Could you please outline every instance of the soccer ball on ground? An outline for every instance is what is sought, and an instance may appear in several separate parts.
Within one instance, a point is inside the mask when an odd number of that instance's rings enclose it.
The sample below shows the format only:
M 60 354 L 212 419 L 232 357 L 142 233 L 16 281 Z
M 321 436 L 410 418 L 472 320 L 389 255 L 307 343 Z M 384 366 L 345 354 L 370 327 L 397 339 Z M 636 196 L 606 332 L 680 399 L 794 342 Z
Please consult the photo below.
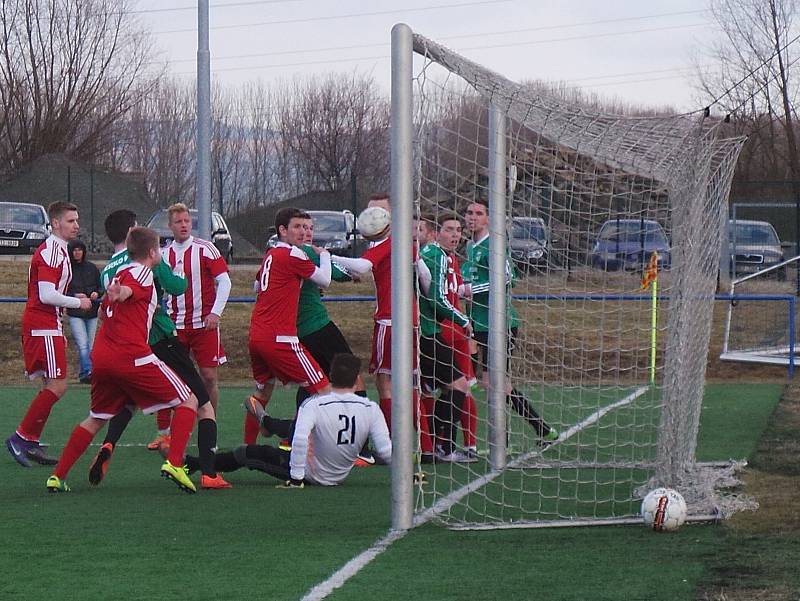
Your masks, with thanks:
M 391 214 L 382 207 L 373 206 L 367 208 L 358 216 L 357 223 L 358 230 L 363 237 L 368 240 L 377 240 L 382 238 L 389 228 L 391 224 Z
M 687 507 L 684 499 L 681 494 L 672 489 L 664 488 L 657 488 L 649 493 L 642 502 L 641 513 L 645 525 L 657 531 L 675 531 L 685 522 L 687 515 Z

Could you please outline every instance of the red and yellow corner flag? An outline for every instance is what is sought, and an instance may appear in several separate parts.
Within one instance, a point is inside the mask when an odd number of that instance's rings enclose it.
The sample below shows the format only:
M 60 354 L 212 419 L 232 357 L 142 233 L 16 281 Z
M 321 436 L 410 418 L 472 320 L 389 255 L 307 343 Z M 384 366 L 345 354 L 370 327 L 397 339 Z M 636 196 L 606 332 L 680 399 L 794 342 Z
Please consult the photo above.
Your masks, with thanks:
M 641 282 L 641 289 L 645 290 L 649 288 L 650 284 L 656 281 L 658 276 L 658 257 L 657 252 L 653 252 L 646 268 L 645 268 Z

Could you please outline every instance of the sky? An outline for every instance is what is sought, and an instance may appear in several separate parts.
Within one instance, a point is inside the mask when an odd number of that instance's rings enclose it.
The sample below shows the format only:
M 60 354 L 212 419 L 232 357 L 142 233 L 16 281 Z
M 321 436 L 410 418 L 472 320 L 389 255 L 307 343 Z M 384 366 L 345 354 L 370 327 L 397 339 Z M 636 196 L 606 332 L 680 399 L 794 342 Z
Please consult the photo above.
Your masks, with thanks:
M 601 1 L 583 0 L 336 0 L 210 0 L 210 38 L 212 81 L 235 87 L 249 81 L 273 82 L 318 74 L 359 72 L 372 75 L 388 95 L 390 76 L 390 30 L 395 23 L 405 22 L 414 30 L 515 81 L 536 79 L 565 82 L 631 104 L 653 107 L 669 106 L 681 111 L 698 109 L 701 102 L 692 86 L 697 64 L 706 69 L 701 49 L 716 32 L 705 2 L 694 0 L 609 0 Z M 168 71 L 187 80 L 194 79 L 197 44 L 197 4 L 187 0 L 140 0 L 131 6 L 144 25 L 152 31 L 159 58 L 169 63 Z

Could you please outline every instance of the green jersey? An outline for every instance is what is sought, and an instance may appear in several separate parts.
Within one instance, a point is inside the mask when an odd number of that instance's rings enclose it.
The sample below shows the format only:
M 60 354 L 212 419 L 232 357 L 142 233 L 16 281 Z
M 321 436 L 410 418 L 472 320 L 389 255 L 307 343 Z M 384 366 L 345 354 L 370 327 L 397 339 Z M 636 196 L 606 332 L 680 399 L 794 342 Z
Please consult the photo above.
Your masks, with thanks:
M 465 284 L 470 284 L 472 295 L 469 313 L 475 332 L 488 332 L 489 294 L 489 234 L 477 242 L 467 242 L 467 259 L 462 266 L 462 273 Z M 509 293 L 507 299 L 507 320 L 508 328 L 516 328 L 518 324 L 518 317 L 510 298 L 510 290 L 514 277 L 513 264 L 507 256 L 506 261 L 506 280 L 509 287 Z
M 187 282 L 183 277 L 174 274 L 166 263 L 162 260 L 152 269 L 154 277 L 154 283 L 159 301 L 162 297 L 165 289 L 168 294 L 178 295 L 186 292 Z M 165 312 L 160 303 L 155 312 L 149 334 L 148 344 L 151 346 L 164 339 L 176 336 L 176 329 L 174 323 Z M 131 262 L 127 250 L 123 249 L 114 254 L 101 272 L 101 289 L 105 290 L 118 270 L 123 266 Z
M 430 273 L 430 283 L 427 290 L 420 290 L 419 306 L 420 316 L 420 331 L 422 336 L 433 337 L 442 330 L 439 322 L 449 320 L 465 328 L 469 323 L 469 318 L 455 307 L 448 298 L 448 274 L 449 266 L 447 254 L 437 242 L 428 244 L 419 251 L 420 259 Z
M 302 282 L 298 303 L 297 335 L 300 339 L 319 330 L 328 324 L 331 320 L 321 299 L 322 295 L 321 289 L 309 279 Z M 332 281 L 350 281 L 350 276 L 332 263 Z M 320 262 L 319 257 L 310 245 L 303 245 L 302 249 L 313 263 L 319 268 Z

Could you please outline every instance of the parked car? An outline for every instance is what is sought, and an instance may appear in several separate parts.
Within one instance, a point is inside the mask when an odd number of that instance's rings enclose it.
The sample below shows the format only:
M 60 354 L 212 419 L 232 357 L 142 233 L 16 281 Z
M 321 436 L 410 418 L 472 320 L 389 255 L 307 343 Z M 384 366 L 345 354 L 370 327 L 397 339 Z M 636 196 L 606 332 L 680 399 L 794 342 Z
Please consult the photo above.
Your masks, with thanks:
M 228 263 L 232 262 L 234 258 L 234 250 L 233 241 L 228 227 L 223 217 L 218 212 L 212 212 L 212 229 L 211 240 Z M 168 226 L 168 214 L 166 209 L 161 209 L 153 214 L 148 221 L 146 226 L 155 230 L 159 234 L 161 246 L 165 246 L 173 241 L 174 237 Z M 199 227 L 198 222 L 198 211 L 195 209 L 189 209 L 192 216 L 192 223 L 193 235 L 197 233 Z
M 729 241 L 731 252 L 731 261 L 734 274 L 747 274 L 757 272 L 781 263 L 784 259 L 784 255 L 779 238 L 775 229 L 769 222 L 752 220 L 739 220 L 729 220 Z M 783 280 L 786 278 L 786 268 L 775 269 L 777 279 Z
M 310 210 L 310 214 L 314 224 L 314 244 L 328 250 L 333 254 L 348 256 L 360 256 L 361 252 L 367 248 L 367 242 L 358 234 L 355 224 L 355 218 L 352 212 L 345 210 L 341 211 L 325 210 Z M 277 234 L 273 234 L 268 241 L 268 246 L 273 247 L 278 239 Z
M 633 270 L 640 269 L 648 263 L 653 252 L 657 252 L 660 267 L 669 268 L 671 264 L 670 244 L 662 226 L 654 220 L 625 218 L 627 219 L 612 219 L 605 222 L 599 230 L 596 241 L 590 253 L 590 260 L 593 267 L 608 270 Z
M 31 253 L 50 235 L 50 229 L 47 213 L 43 206 L 37 204 L 10 202 L 0 202 L 0 254 Z
M 550 258 L 550 231 L 542 218 L 530 217 L 515 217 L 512 221 L 509 233 L 509 243 L 511 255 L 517 267 L 523 271 L 528 271 L 532 269 L 546 267 Z

